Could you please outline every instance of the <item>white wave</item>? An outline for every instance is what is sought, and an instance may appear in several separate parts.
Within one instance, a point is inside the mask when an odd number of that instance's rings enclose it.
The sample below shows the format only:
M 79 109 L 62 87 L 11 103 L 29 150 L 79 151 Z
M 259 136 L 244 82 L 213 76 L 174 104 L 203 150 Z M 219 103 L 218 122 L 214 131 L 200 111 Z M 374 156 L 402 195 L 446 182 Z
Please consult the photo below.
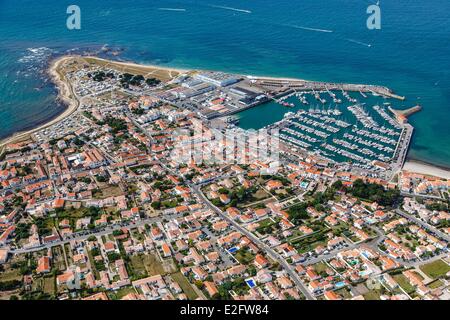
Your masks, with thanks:
M 110 15 L 111 14 L 111 10 L 103 10 L 99 12 L 99 16 L 102 17 L 106 17 Z
M 370 47 L 368 48 L 372 47 L 372 44 L 365 43 L 357 40 L 351 39 L 346 39 L 347 41 L 358 44 L 363 46 Z
M 39 48 L 29 48 L 27 49 L 27 53 L 22 56 L 18 61 L 21 63 L 34 63 L 41 62 L 45 60 L 52 54 L 52 50 L 46 47 L 41 47 Z
M 211 7 L 216 8 L 227 10 L 238 12 L 240 12 L 250 14 L 253 12 L 249 10 L 236 8 L 224 6 L 212 5 L 210 5 Z
M 335 32 L 332 30 L 322 29 L 306 27 L 295 25 L 290 26 L 297 29 L 299 29 L 318 32 L 330 33 Z
M 158 8 L 158 10 L 163 11 L 168 11 L 183 12 L 187 11 L 186 9 L 182 8 Z

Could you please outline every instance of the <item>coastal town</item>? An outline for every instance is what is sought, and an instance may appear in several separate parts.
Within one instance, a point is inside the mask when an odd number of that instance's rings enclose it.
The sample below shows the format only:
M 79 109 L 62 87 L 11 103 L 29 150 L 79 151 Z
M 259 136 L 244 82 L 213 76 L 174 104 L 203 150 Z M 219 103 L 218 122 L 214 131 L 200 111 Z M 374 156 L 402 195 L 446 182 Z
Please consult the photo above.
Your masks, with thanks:
M 450 300 L 450 182 L 448 178 L 403 169 L 414 128 L 408 122 L 407 116 L 420 110 L 420 105 L 397 111 L 391 101 L 405 99 L 383 86 L 329 83 L 248 76 L 209 71 L 182 70 L 109 61 L 94 57 L 64 56 L 53 61 L 50 72 L 68 109 L 61 116 L 38 128 L 13 136 L 2 143 L 0 173 L 0 299 L 121 300 Z M 255 137 L 239 126 L 239 113 L 269 104 L 285 111 L 284 117 L 259 129 L 269 135 Z

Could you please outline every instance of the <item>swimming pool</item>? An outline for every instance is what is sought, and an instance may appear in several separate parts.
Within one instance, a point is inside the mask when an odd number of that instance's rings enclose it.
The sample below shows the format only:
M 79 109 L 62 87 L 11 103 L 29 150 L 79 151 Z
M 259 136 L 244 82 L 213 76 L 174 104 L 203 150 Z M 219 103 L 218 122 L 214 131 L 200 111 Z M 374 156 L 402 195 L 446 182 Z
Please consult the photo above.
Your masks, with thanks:
M 257 287 L 256 286 L 256 285 L 255 281 L 251 278 L 247 279 L 245 281 L 247 285 L 251 288 Z
M 234 252 L 238 251 L 238 248 L 237 247 L 233 247 L 233 248 L 228 249 L 228 252 L 231 254 L 236 253 Z

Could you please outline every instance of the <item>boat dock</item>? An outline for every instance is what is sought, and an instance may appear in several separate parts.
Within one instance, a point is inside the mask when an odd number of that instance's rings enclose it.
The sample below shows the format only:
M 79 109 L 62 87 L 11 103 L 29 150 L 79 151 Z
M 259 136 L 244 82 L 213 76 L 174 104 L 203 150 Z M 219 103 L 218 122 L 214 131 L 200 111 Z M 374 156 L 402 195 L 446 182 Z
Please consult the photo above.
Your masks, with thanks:
M 415 106 L 405 110 L 396 110 L 389 106 L 388 109 L 394 114 L 396 118 L 399 123 L 403 123 L 407 122 L 407 118 L 411 115 L 418 112 L 422 110 L 422 108 L 419 104 Z
M 404 101 L 406 97 L 395 94 L 388 87 L 373 85 L 353 84 L 331 83 L 323 82 L 288 79 L 281 79 L 263 78 L 253 77 L 254 84 L 271 89 L 282 91 L 299 89 L 303 91 L 320 91 L 324 92 L 339 91 L 359 92 L 364 97 L 366 93 L 369 93 L 399 100 Z

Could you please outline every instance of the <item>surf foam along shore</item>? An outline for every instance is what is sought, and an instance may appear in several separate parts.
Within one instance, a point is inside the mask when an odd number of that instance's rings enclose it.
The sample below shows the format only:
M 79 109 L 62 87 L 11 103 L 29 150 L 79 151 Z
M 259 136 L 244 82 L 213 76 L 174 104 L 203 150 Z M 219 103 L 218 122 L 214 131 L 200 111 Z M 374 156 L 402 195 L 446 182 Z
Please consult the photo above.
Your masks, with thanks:
M 72 59 L 79 58 L 88 59 L 94 63 L 103 63 L 117 68 L 124 67 L 130 67 L 142 71 L 150 69 L 157 69 L 180 74 L 191 72 L 197 72 L 202 70 L 191 69 L 189 70 L 185 69 L 168 67 L 146 64 L 140 64 L 132 62 L 125 62 L 105 59 L 94 56 L 70 55 L 66 55 L 55 59 L 51 63 L 48 72 L 58 91 L 58 98 L 68 107 L 61 114 L 45 123 L 27 131 L 19 132 L 1 141 L 0 142 L 0 148 L 7 144 L 22 140 L 28 137 L 32 134 L 55 124 L 63 120 L 77 110 L 79 106 L 79 102 L 76 98 L 70 84 L 59 71 L 61 66 Z M 418 161 L 413 161 L 409 160 L 404 165 L 403 170 L 450 179 L 450 171 L 436 166 Z M 246 77 L 250 79 L 266 79 L 286 81 L 308 81 L 301 79 L 293 78 L 271 77 L 257 76 L 247 75 Z
M 72 59 L 78 58 L 89 59 L 93 61 L 105 63 L 119 67 L 126 67 L 140 69 L 155 69 L 167 71 L 169 73 L 184 73 L 190 71 L 179 68 L 173 68 L 154 65 L 146 65 L 129 62 L 122 62 L 100 58 L 95 56 L 85 56 L 72 54 L 58 57 L 51 62 L 47 71 L 58 92 L 57 99 L 61 101 L 66 107 L 64 111 L 55 117 L 51 118 L 46 122 L 42 123 L 31 129 L 17 132 L 12 135 L 0 140 L 0 148 L 2 148 L 8 144 L 14 143 L 29 138 L 31 134 L 35 133 L 60 122 L 74 113 L 79 108 L 79 102 L 74 93 L 69 81 L 66 80 L 59 70 L 63 64 Z
M 65 119 L 78 109 L 79 103 L 77 99 L 74 99 L 72 87 L 68 81 L 65 81 L 64 76 L 58 72 L 61 65 L 74 57 L 72 56 L 62 56 L 52 61 L 48 70 L 50 76 L 58 91 L 58 99 L 62 101 L 67 107 L 62 113 L 46 122 L 32 129 L 16 133 L 0 141 L 0 147 L 3 147 L 8 144 L 25 139 L 32 134 L 55 124 Z

